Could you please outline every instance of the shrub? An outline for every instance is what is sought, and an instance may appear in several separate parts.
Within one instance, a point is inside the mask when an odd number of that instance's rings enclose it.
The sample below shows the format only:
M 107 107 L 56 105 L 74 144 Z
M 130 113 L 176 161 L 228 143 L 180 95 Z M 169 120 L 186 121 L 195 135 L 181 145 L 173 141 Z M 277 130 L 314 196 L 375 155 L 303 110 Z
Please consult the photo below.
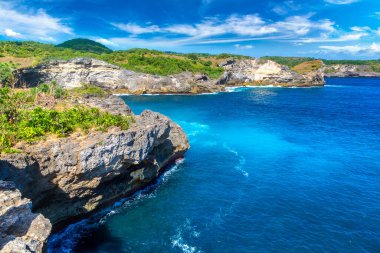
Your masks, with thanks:
M 47 109 L 40 107 L 34 107 L 34 96 L 31 90 L 19 92 L 13 91 L 8 88 L 0 88 L 0 153 L 5 153 L 18 152 L 11 148 L 17 143 L 21 141 L 33 142 L 38 140 L 47 135 L 52 134 L 62 137 L 67 136 L 77 130 L 81 130 L 86 132 L 93 128 L 100 131 L 106 131 L 109 127 L 114 126 L 119 127 L 124 130 L 128 129 L 129 125 L 133 120 L 132 116 L 120 115 L 115 115 L 100 110 L 96 108 L 90 108 L 79 106 L 70 108 L 64 111 L 60 111 L 53 109 Z M 50 85 L 45 85 L 35 88 L 45 90 Z

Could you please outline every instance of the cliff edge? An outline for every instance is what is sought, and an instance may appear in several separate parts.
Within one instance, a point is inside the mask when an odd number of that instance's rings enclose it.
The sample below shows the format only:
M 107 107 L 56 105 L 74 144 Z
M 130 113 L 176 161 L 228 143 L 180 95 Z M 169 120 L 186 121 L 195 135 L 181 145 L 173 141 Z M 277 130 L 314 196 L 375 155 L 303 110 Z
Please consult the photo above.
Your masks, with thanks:
M 127 196 L 155 181 L 158 177 L 170 163 L 183 156 L 189 148 L 188 139 L 182 128 L 167 117 L 148 110 L 134 117 L 135 122 L 125 131 L 117 127 L 111 127 L 106 132 L 91 130 L 87 133 L 74 132 L 71 136 L 61 138 L 49 137 L 34 143 L 19 142 L 15 147 L 20 153 L 0 155 L 0 180 L 11 182 L 13 186 L 8 189 L 0 185 L 0 202 L 9 203 L 10 209 L 19 211 L 11 212 L 2 204 L 0 208 L 1 239 L 0 252 L 7 252 L 8 247 L 18 253 L 19 246 L 9 242 L 26 240 L 25 245 L 36 252 L 41 252 L 43 242 L 46 238 L 50 231 L 49 222 L 55 227 L 59 227 L 74 219 L 82 217 L 114 201 L 123 196 Z M 124 108 L 120 109 L 122 101 L 119 97 L 112 96 L 99 100 L 97 107 L 115 114 L 130 113 L 128 106 L 124 104 Z M 32 235 L 16 232 L 20 230 L 25 232 L 24 223 L 18 222 L 14 219 L 28 219 L 28 224 L 35 224 L 31 231 Z M 82 99 L 80 103 L 88 105 L 98 102 L 93 99 Z M 27 241 L 35 235 L 39 238 L 35 243 Z M 30 199 L 31 203 L 21 200 L 21 196 Z M 9 224 L 10 230 L 3 224 Z M 14 195 L 14 200 L 8 200 Z M 32 219 L 39 219 L 35 223 Z M 12 218 L 15 222 L 11 224 Z

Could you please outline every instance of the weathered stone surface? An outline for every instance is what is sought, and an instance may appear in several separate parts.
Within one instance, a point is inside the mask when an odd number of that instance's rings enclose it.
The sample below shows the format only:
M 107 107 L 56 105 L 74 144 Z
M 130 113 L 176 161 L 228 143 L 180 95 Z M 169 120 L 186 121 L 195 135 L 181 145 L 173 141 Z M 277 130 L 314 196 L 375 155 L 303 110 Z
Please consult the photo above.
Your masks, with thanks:
M 55 81 L 61 86 L 65 88 L 70 88 L 79 87 L 84 83 L 92 84 L 103 88 L 122 93 L 139 94 L 152 93 L 191 93 L 189 94 L 216 92 L 224 90 L 224 85 L 231 85 L 252 83 L 253 84 L 269 84 L 287 86 L 309 86 L 324 85 L 324 80 L 322 71 L 314 72 L 302 75 L 295 72 L 284 66 L 268 60 L 266 61 L 255 59 L 228 60 L 219 65 L 225 69 L 225 72 L 219 80 L 210 80 L 207 75 L 196 74 L 185 72 L 175 75 L 167 76 L 158 76 L 130 71 L 96 59 L 81 58 L 77 58 L 67 61 L 53 61 L 45 63 L 33 68 L 19 70 L 16 75 L 18 81 L 16 86 L 23 86 L 24 82 L 31 86 L 35 86 L 43 82 L 48 82 Z
M 67 138 L 46 140 L 33 145 L 21 145 L 17 147 L 25 153 L 19 154 L 3 155 L 0 159 L 0 179 L 13 181 L 21 192 L 33 202 L 33 210 L 42 214 L 54 224 L 88 213 L 124 195 L 128 195 L 154 181 L 167 164 L 185 153 L 189 147 L 187 137 L 181 128 L 165 116 L 149 111 L 144 111 L 140 116 L 136 116 L 136 122 L 127 131 L 122 131 L 116 128 L 111 129 L 107 132 L 92 132 L 86 136 L 77 134 Z
M 0 252 L 5 253 L 17 253 L 42 252 L 43 245 L 50 233 L 51 229 L 51 225 L 50 221 L 40 214 L 32 213 L 30 200 L 22 197 L 20 191 L 16 189 L 15 185 L 12 182 L 0 181 Z
M 55 81 L 61 86 L 65 88 L 70 88 L 79 87 L 84 83 L 92 84 L 104 88 L 114 90 L 120 89 L 132 94 L 153 93 L 196 93 L 200 90 L 209 92 L 218 90 L 220 88 L 214 86 L 212 81 L 206 75 L 194 74 L 189 72 L 185 72 L 177 75 L 165 76 L 158 76 L 130 71 L 99 60 L 87 58 L 77 58 L 67 61 L 52 61 L 45 63 L 33 68 L 23 69 L 17 72 L 16 76 L 18 80 L 17 85 L 22 87 L 25 83 L 29 86 L 35 86 L 41 83 Z
M 322 69 L 323 72 L 325 72 L 325 76 L 328 77 L 380 77 L 380 72 L 374 72 L 371 67 L 372 66 L 366 65 L 359 65 L 339 64 L 334 64 L 336 65 L 332 65 L 324 66 Z
M 239 85 L 244 84 L 261 85 L 259 84 L 268 85 L 291 86 L 320 86 L 325 84 L 324 79 L 323 72 L 319 71 L 306 74 L 299 74 L 291 70 L 285 66 L 269 60 L 253 59 L 243 59 L 239 60 L 229 60 L 219 65 L 224 68 L 225 72 L 222 77 L 218 80 L 217 84 L 232 85 Z
M 128 105 L 126 105 L 124 101 L 119 97 L 112 95 L 110 95 L 105 97 L 89 96 L 83 97 L 73 98 L 73 101 L 70 101 L 75 105 L 83 105 L 85 106 L 98 108 L 101 110 L 107 111 L 113 114 L 120 115 L 129 115 L 133 114 L 131 110 Z

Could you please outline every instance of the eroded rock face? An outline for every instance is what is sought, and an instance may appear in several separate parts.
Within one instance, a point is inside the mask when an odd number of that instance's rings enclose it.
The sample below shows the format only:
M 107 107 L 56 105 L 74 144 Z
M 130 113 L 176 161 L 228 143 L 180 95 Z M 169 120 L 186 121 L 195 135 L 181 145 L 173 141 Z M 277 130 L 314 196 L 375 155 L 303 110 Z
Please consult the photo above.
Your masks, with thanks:
M 380 77 L 380 72 L 374 72 L 370 66 L 368 65 L 359 65 L 339 64 L 335 64 L 337 65 L 332 65 L 324 66 L 321 71 L 325 72 L 325 77 Z
M 41 213 L 54 224 L 88 213 L 122 196 L 130 194 L 154 181 L 168 163 L 182 156 L 189 148 L 188 140 L 182 129 L 175 123 L 163 115 L 149 111 L 144 111 L 141 115 L 136 117 L 136 122 L 126 131 L 122 131 L 116 128 L 111 129 L 107 132 L 95 132 L 82 136 L 78 134 L 67 138 L 46 140 L 33 145 L 17 146 L 25 153 L 21 154 L 3 155 L 0 159 L 0 179 L 13 181 L 22 194 L 33 201 L 33 211 Z
M 291 70 L 285 66 L 269 60 L 253 59 L 242 59 L 240 60 L 229 60 L 219 65 L 225 69 L 225 72 L 222 77 L 218 80 L 217 84 L 232 85 L 247 84 L 258 85 L 262 84 L 267 85 L 294 86 L 316 86 L 325 85 L 323 73 L 319 71 L 301 75 Z
M 0 252 L 5 253 L 18 253 L 41 252 L 45 241 L 49 235 L 52 227 L 50 221 L 40 214 L 32 213 L 30 200 L 22 197 L 20 191 L 16 189 L 15 183 L 0 180 Z
M 177 75 L 167 76 L 158 76 L 130 71 L 99 60 L 87 58 L 78 58 L 67 61 L 52 61 L 45 63 L 33 68 L 19 70 L 16 74 L 18 81 L 16 86 L 22 86 L 27 83 L 30 86 L 35 86 L 40 83 L 56 81 L 61 86 L 65 88 L 70 88 L 79 87 L 84 83 L 92 84 L 107 89 L 116 90 L 120 89 L 125 90 L 129 93 L 137 94 L 148 93 L 196 93 L 199 91 L 204 91 L 209 92 L 218 90 L 219 87 L 215 87 L 210 79 L 206 75 L 194 74 L 186 72 Z

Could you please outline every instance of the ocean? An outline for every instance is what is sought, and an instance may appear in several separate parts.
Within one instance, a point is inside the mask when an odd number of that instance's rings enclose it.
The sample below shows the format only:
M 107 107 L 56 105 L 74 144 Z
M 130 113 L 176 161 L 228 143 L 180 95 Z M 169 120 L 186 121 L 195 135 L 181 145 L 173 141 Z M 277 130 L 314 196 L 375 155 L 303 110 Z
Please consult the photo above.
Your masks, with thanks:
M 231 89 L 226 93 L 195 95 L 123 96 L 123 98 L 136 114 L 148 109 L 167 115 L 183 127 L 189 138 L 191 147 L 183 160 L 179 160 L 152 186 L 128 199 L 121 200 L 90 218 L 70 226 L 65 230 L 50 237 L 48 246 L 50 252 L 235 252 L 380 252 L 380 78 L 328 78 L 326 87 L 306 88 L 257 87 Z

